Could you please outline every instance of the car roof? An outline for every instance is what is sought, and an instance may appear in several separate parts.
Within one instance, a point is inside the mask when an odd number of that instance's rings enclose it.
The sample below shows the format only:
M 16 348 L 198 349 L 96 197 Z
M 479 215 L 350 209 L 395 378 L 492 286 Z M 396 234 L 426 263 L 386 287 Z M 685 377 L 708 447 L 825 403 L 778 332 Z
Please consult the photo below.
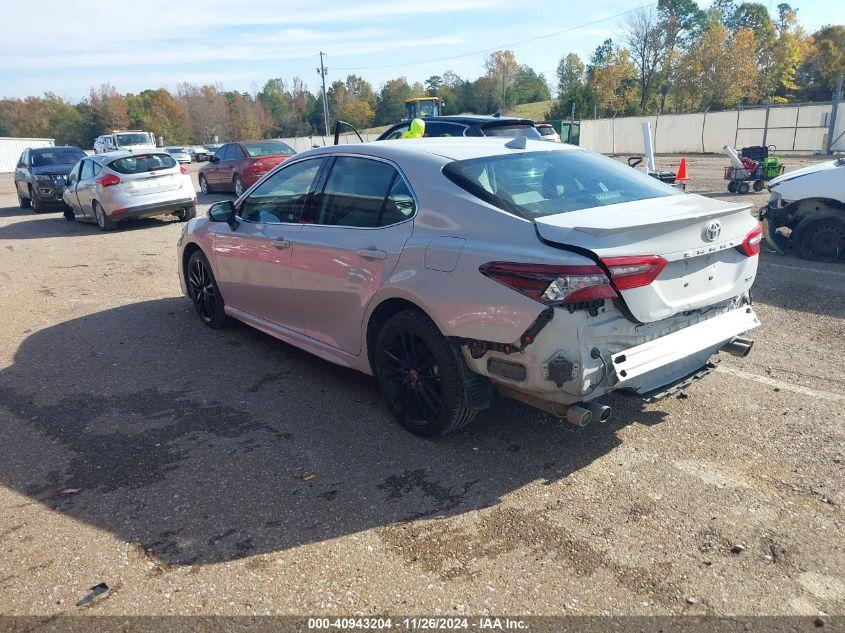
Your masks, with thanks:
M 460 123 L 468 125 L 476 125 L 491 122 L 518 122 L 534 125 L 532 120 L 514 116 L 509 116 L 503 115 L 499 116 L 491 115 L 462 114 L 460 115 L 446 115 L 426 117 L 421 118 L 425 122 L 443 122 Z M 398 123 L 405 123 L 410 121 L 410 119 L 404 119 Z
M 525 150 L 508 147 L 516 139 L 503 137 L 428 137 L 415 139 L 398 139 L 357 144 L 330 146 L 312 149 L 297 156 L 301 157 L 340 153 L 358 153 L 400 161 L 409 160 L 421 154 L 448 160 L 463 160 L 521 152 L 538 151 L 584 151 L 576 146 L 560 143 L 550 143 L 546 141 L 526 139 Z
M 30 152 L 39 152 L 57 150 L 75 150 L 84 151 L 79 148 L 75 146 L 70 146 L 64 145 L 66 146 L 54 146 L 46 147 L 30 148 Z

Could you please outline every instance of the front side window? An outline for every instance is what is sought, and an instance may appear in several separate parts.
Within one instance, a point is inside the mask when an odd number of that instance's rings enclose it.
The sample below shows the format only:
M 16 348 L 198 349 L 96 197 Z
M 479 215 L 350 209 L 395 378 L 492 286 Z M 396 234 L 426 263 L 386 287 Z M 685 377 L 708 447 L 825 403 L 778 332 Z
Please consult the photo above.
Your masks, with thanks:
M 390 140 L 397 139 L 401 138 L 403 134 L 409 130 L 410 122 L 399 126 L 388 134 L 383 140 Z
M 282 222 L 293 223 L 298 221 L 319 170 L 324 161 L 320 159 L 311 159 L 291 164 L 270 176 L 256 187 L 243 202 L 239 211 L 240 217 L 246 221 L 276 223 Z
M 452 162 L 443 167 L 443 174 L 462 189 L 494 206 L 522 217 L 534 218 L 601 206 L 673 195 L 683 195 L 680 191 L 612 159 L 586 151 L 547 151 L 506 154 Z
M 316 215 L 312 219 L 314 223 L 324 225 L 359 227 L 376 227 L 382 225 L 382 215 L 386 205 L 387 199 L 398 173 L 394 167 L 385 162 L 363 158 L 342 156 L 337 158 L 332 168 L 322 193 L 312 212 Z M 390 214 L 395 215 L 396 209 L 391 207 Z

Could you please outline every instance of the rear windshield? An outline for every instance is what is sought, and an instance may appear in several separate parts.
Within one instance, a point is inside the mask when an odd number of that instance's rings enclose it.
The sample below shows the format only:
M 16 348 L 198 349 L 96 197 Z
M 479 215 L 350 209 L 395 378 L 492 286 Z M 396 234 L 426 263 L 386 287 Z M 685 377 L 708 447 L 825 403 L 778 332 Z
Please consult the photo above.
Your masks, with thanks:
M 117 134 L 116 137 L 118 146 L 147 145 L 151 144 L 151 139 L 148 133 L 126 133 L 124 134 Z
M 517 137 L 524 136 L 530 139 L 541 139 L 540 135 L 534 126 L 522 124 L 507 124 L 503 125 L 487 125 L 482 128 L 484 136 L 507 137 Z
M 186 153 L 189 151 L 185 148 L 179 147 L 170 147 L 165 149 L 167 150 L 165 151 L 172 153 Z
M 66 149 L 55 149 L 32 151 L 32 165 L 36 167 L 73 164 L 85 157 L 85 153 L 80 150 L 68 148 Z
M 240 143 L 250 157 L 270 156 L 290 154 L 295 154 L 295 152 L 290 146 L 280 141 L 261 141 L 257 142 Z
M 497 207 L 522 217 L 533 218 L 607 205 L 680 194 L 678 190 L 610 158 L 589 152 L 580 150 L 514 153 L 453 162 L 443 167 L 443 172 L 451 181 L 471 194 Z
M 176 160 L 168 154 L 160 153 L 154 154 L 140 154 L 117 159 L 108 164 L 109 168 L 119 173 L 128 174 L 133 174 L 152 171 L 156 171 L 171 168 L 177 166 Z
M 543 136 L 547 136 L 555 134 L 555 129 L 551 126 L 538 126 L 537 129 L 539 133 Z

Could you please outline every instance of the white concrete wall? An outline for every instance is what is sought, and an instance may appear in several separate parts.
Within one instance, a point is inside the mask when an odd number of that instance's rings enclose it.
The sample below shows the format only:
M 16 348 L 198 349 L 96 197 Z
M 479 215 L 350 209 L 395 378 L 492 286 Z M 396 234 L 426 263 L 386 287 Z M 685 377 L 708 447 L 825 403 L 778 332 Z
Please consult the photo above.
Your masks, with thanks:
M 292 137 L 279 139 L 292 147 L 297 152 L 302 152 L 312 148 L 314 146 L 326 146 L 335 144 L 333 135 L 328 137 L 324 136 Z M 341 134 L 339 140 L 340 144 L 356 144 L 361 142 L 353 131 L 347 134 Z M 361 133 L 364 142 L 374 141 L 379 135 L 378 134 Z
M 779 151 L 815 152 L 824 150 L 827 131 L 823 124 L 831 109 L 829 104 L 775 107 L 769 110 L 768 129 L 766 130 L 766 108 L 650 117 L 624 117 L 581 121 L 581 146 L 606 154 L 641 154 L 643 150 L 641 124 L 647 119 L 651 125 L 656 153 L 679 153 L 720 152 L 724 145 L 740 147 L 763 144 L 765 131 L 765 144 L 777 146 Z M 845 102 L 839 108 L 836 137 L 845 129 Z M 836 150 L 845 151 L 845 135 L 833 146 Z
M 32 138 L 22 138 L 0 137 L 0 173 L 13 172 L 21 155 L 27 148 L 50 147 L 54 146 L 54 139 Z

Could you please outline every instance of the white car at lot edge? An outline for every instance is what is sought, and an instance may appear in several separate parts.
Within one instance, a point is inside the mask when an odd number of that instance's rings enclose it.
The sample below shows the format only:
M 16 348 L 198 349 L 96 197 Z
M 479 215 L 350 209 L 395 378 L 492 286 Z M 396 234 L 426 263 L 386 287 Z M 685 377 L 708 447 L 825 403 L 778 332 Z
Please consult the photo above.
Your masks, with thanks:
M 757 270 L 761 231 L 748 206 L 683 193 L 606 157 L 576 147 L 521 138 L 426 138 L 314 149 L 295 156 L 266 175 L 236 200 L 213 204 L 207 216 L 190 221 L 178 243 L 180 280 L 204 322 L 220 328 L 232 317 L 331 361 L 375 376 L 393 414 L 412 432 L 429 437 L 458 429 L 490 404 L 494 390 L 580 424 L 607 419 L 611 409 L 596 400 L 612 390 L 627 390 L 647 399 L 660 398 L 706 374 L 720 349 L 744 357 L 753 342 L 740 336 L 759 325 L 748 294 Z

